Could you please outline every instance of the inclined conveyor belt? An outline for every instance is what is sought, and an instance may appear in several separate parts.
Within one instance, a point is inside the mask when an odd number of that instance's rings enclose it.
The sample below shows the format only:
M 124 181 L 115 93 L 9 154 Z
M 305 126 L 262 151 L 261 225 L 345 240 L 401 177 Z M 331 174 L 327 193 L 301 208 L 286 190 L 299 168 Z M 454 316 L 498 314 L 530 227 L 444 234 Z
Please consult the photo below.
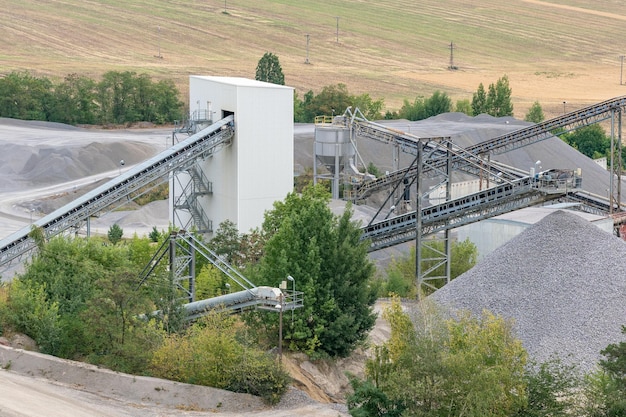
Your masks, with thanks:
M 552 119 L 487 140 L 460 150 L 460 153 L 451 155 L 452 170 L 462 170 L 468 172 L 476 171 L 472 165 L 476 165 L 480 160 L 481 156 L 501 154 L 548 139 L 554 136 L 553 132 L 558 131 L 566 132 L 611 118 L 615 110 L 626 108 L 626 96 L 621 96 L 562 115 Z M 443 137 L 429 138 L 421 138 L 391 129 L 381 125 L 362 119 L 354 118 L 353 122 L 356 134 L 386 143 L 394 143 L 399 145 L 401 150 L 415 155 L 420 146 L 424 146 L 424 165 L 421 172 L 425 175 L 432 175 L 445 168 L 448 156 L 444 145 L 450 138 Z M 377 180 L 354 185 L 353 198 L 358 200 L 364 198 L 368 194 L 385 187 L 390 183 L 406 177 L 415 176 L 417 171 L 416 166 L 390 173 L 393 179 L 382 177 Z
M 278 288 L 263 286 L 259 286 L 249 290 L 245 290 L 184 304 L 183 307 L 187 314 L 186 320 L 194 320 L 201 316 L 205 315 L 207 311 L 215 311 L 226 310 L 232 312 L 239 312 L 253 308 L 274 311 L 289 311 L 303 307 L 303 303 L 302 292 L 295 293 L 289 292 L 283 292 Z
M 509 183 L 505 183 L 479 192 L 422 209 L 422 222 L 421 235 L 425 236 L 444 230 L 461 226 L 526 207 L 566 196 L 580 189 L 582 179 L 574 175 L 573 170 L 567 178 L 557 179 L 546 179 L 527 177 Z M 363 234 L 362 238 L 370 241 L 369 251 L 375 251 L 416 239 L 416 211 L 408 213 L 363 227 Z
M 131 168 L 126 172 L 34 222 L 33 226 L 42 228 L 47 239 L 73 228 L 77 228 L 81 223 L 90 217 L 109 210 L 113 205 L 123 203 L 133 194 L 138 193 L 148 185 L 156 185 L 168 180 L 168 174 L 174 170 L 189 169 L 199 159 L 205 158 L 230 143 L 234 133 L 234 116 L 230 115 L 152 158 Z M 29 237 L 31 226 L 23 228 L 0 241 L 0 267 L 8 265 L 36 248 L 35 241 Z
M 137 288 L 149 281 L 156 267 L 163 258 L 176 252 L 175 247 L 179 245 L 200 255 L 218 269 L 234 284 L 243 290 L 203 300 L 193 301 L 183 305 L 187 315 L 187 320 L 193 320 L 212 310 L 227 310 L 233 312 L 238 312 L 252 308 L 262 309 L 274 311 L 287 310 L 292 310 L 303 307 L 303 293 L 295 291 L 283 292 L 277 288 L 262 286 L 257 287 L 249 280 L 220 256 L 208 247 L 203 241 L 193 234 L 183 230 L 170 232 L 170 238 L 164 241 L 139 276 Z M 193 299 L 196 294 L 190 294 Z

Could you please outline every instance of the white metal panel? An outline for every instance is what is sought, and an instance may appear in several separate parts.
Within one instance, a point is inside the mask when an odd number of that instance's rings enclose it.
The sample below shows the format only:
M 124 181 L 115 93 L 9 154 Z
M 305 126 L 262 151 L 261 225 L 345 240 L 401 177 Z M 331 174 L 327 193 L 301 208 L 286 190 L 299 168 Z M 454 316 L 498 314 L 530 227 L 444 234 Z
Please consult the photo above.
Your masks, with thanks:
M 293 90 L 270 84 L 259 87 L 239 88 L 237 115 L 246 115 L 244 123 L 237 123 L 238 147 L 238 214 L 242 231 L 262 225 L 264 211 L 271 209 L 275 201 L 284 199 L 288 192 L 293 190 Z
M 236 223 L 241 232 L 246 232 L 261 225 L 264 212 L 271 209 L 275 201 L 283 199 L 293 188 L 293 88 L 241 78 L 231 77 L 190 76 L 190 106 L 197 105 L 199 110 L 211 109 L 215 120 L 222 119 L 224 111 L 235 113 L 236 134 L 232 145 L 215 154 L 202 164 L 203 171 L 213 184 L 213 194 L 202 198 L 203 208 L 213 223 L 214 231 L 222 221 L 228 219 Z M 190 113 L 197 109 L 191 108 Z

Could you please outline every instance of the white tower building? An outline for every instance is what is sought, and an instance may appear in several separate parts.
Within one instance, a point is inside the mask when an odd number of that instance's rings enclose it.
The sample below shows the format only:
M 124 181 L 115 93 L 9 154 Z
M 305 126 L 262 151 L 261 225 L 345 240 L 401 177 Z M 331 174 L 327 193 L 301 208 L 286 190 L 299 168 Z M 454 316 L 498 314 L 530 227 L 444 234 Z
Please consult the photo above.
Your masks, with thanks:
M 198 196 L 198 200 L 215 231 L 221 222 L 228 219 L 236 224 L 239 231 L 244 233 L 261 226 L 265 211 L 272 209 L 274 202 L 284 199 L 293 189 L 293 88 L 244 78 L 207 76 L 190 76 L 190 112 L 207 113 L 209 119 L 215 122 L 234 114 L 235 135 L 232 144 L 199 163 L 199 167 L 210 184 L 210 192 Z M 180 226 L 180 219 L 171 218 L 173 225 Z M 176 201 L 177 191 L 175 187 L 172 201 Z

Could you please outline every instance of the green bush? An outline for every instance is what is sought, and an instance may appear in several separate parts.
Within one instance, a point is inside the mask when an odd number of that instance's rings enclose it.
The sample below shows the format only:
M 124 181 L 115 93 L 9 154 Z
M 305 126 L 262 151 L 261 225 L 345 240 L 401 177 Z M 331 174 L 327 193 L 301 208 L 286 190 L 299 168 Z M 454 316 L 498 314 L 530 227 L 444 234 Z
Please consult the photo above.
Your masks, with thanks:
M 123 230 L 119 225 L 115 224 L 113 224 L 109 229 L 107 234 L 109 241 L 113 244 L 117 244 L 121 239 L 123 235 Z
M 227 385 L 227 389 L 235 392 L 246 393 L 258 396 L 264 399 L 268 404 L 276 404 L 287 390 L 290 380 L 289 376 L 282 366 L 277 366 L 274 358 L 268 354 L 255 349 L 245 349 L 243 352 L 243 361 L 237 366 L 230 370 L 230 377 Z
M 32 337 L 40 348 L 43 353 L 56 354 L 63 339 L 63 331 L 59 314 L 59 303 L 47 300 L 45 284 L 32 283 L 26 283 L 15 279 L 10 286 L 9 297 L 10 308 L 7 312 L 7 318 L 9 322 L 16 330 Z
M 248 393 L 259 396 L 271 404 L 278 402 L 288 387 L 289 378 L 282 366 L 277 365 L 274 358 L 256 348 L 244 344 L 238 334 L 241 325 L 234 316 L 215 312 L 203 317 L 182 335 L 174 335 L 167 337 L 164 344 L 154 354 L 151 365 L 153 375 L 159 377 L 186 383 L 209 386 L 244 393 Z

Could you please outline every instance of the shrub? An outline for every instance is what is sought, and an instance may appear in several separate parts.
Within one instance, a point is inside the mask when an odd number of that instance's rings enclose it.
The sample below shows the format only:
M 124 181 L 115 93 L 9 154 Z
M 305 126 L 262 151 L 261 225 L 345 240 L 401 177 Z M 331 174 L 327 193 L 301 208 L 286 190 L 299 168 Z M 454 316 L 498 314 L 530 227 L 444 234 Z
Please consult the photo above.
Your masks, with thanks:
M 236 331 L 242 326 L 235 318 L 224 313 L 213 312 L 199 320 L 183 335 L 173 335 L 167 338 L 164 344 L 154 353 L 151 369 L 155 376 L 192 384 L 210 386 L 259 396 L 271 404 L 278 402 L 288 387 L 289 378 L 282 366 L 276 364 L 274 358 L 262 351 L 244 344 Z
M 150 240 L 150 241 L 155 243 L 158 242 L 161 236 L 160 232 L 157 230 L 156 226 L 153 226 L 153 228 L 151 232 L 150 232 L 148 236 Z
M 109 241 L 113 244 L 114 244 L 118 243 L 121 239 L 123 235 L 123 230 L 119 225 L 115 224 L 109 227 L 108 234 L 107 234 Z

